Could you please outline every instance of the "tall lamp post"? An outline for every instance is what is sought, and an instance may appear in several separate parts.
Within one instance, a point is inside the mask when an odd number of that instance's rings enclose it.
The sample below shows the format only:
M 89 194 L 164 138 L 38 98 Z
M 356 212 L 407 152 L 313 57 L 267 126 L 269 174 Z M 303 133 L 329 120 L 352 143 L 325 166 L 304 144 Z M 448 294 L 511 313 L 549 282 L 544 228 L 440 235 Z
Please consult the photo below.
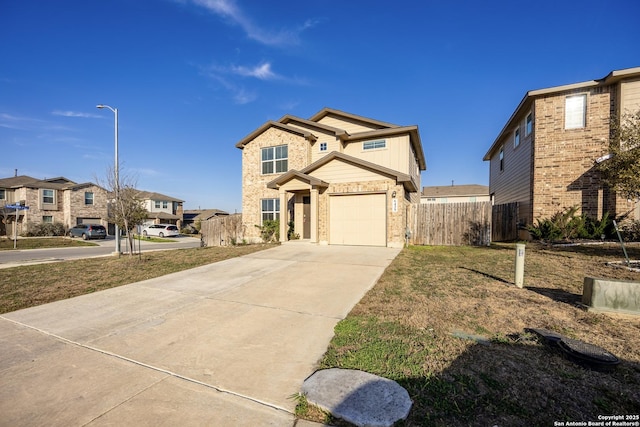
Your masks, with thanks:
M 118 109 L 104 104 L 98 104 L 96 107 L 99 109 L 107 108 L 113 112 L 115 116 L 115 158 L 114 163 L 115 193 L 115 198 L 116 208 L 117 210 L 119 199 L 119 172 L 118 149 Z M 115 228 L 115 255 L 120 255 L 121 252 L 120 247 L 120 231 L 118 225 L 116 221 Z

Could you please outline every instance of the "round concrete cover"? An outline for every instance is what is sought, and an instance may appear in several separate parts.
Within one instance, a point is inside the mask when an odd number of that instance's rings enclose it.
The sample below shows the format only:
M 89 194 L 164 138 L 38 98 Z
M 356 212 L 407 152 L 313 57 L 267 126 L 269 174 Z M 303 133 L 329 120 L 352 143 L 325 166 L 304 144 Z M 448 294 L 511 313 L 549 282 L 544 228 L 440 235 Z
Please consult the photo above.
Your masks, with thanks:
M 329 412 L 334 416 L 358 426 L 384 427 L 391 426 L 399 420 L 404 419 L 408 416 L 412 403 L 406 390 L 394 381 L 361 371 L 333 368 L 317 371 L 306 380 L 302 387 L 302 393 L 306 396 L 307 401 Z

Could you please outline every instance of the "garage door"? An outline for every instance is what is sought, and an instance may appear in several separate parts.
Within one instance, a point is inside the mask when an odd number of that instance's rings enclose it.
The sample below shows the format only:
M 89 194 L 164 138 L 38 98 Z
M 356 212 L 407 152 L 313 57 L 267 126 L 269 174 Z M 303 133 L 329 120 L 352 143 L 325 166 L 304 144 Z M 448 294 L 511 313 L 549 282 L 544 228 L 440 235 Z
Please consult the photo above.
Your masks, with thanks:
M 386 246 L 386 194 L 369 194 L 365 195 L 330 196 L 330 209 L 329 244 L 349 245 Z
M 81 217 L 77 218 L 77 224 L 100 224 L 102 223 L 100 218 L 79 218 Z

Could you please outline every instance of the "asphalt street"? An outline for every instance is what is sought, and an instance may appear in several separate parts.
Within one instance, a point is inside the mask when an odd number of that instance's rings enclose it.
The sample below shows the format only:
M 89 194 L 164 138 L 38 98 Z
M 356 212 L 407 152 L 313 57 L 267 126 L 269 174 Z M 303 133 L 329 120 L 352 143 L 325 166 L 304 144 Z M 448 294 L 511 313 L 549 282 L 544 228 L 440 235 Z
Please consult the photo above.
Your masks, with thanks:
M 16 250 L 6 250 L 0 251 L 0 269 L 7 268 L 22 264 L 31 264 L 60 261 L 85 258 L 98 257 L 111 255 L 114 251 L 115 247 L 115 239 L 111 236 L 104 240 L 91 240 L 98 246 L 85 246 L 66 248 L 31 249 L 25 250 L 20 249 L 20 239 L 18 241 Z M 176 238 L 166 239 L 172 242 L 151 242 L 141 241 L 140 248 L 142 252 L 148 251 L 187 248 L 200 247 L 200 240 L 196 238 L 185 236 L 181 236 Z M 123 252 L 128 250 L 127 242 L 124 238 L 121 242 L 121 249 Z M 136 252 L 138 249 L 138 243 L 136 240 Z

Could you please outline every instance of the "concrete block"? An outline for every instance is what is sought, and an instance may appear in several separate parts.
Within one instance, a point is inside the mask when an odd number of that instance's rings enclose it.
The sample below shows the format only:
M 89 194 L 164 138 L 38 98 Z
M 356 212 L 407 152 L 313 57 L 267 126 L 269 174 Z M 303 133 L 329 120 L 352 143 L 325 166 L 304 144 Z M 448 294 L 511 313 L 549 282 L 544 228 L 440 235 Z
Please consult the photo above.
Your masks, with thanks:
M 589 310 L 599 311 L 614 312 L 629 314 L 640 315 L 640 282 L 621 280 L 584 277 L 582 303 L 587 306 Z

